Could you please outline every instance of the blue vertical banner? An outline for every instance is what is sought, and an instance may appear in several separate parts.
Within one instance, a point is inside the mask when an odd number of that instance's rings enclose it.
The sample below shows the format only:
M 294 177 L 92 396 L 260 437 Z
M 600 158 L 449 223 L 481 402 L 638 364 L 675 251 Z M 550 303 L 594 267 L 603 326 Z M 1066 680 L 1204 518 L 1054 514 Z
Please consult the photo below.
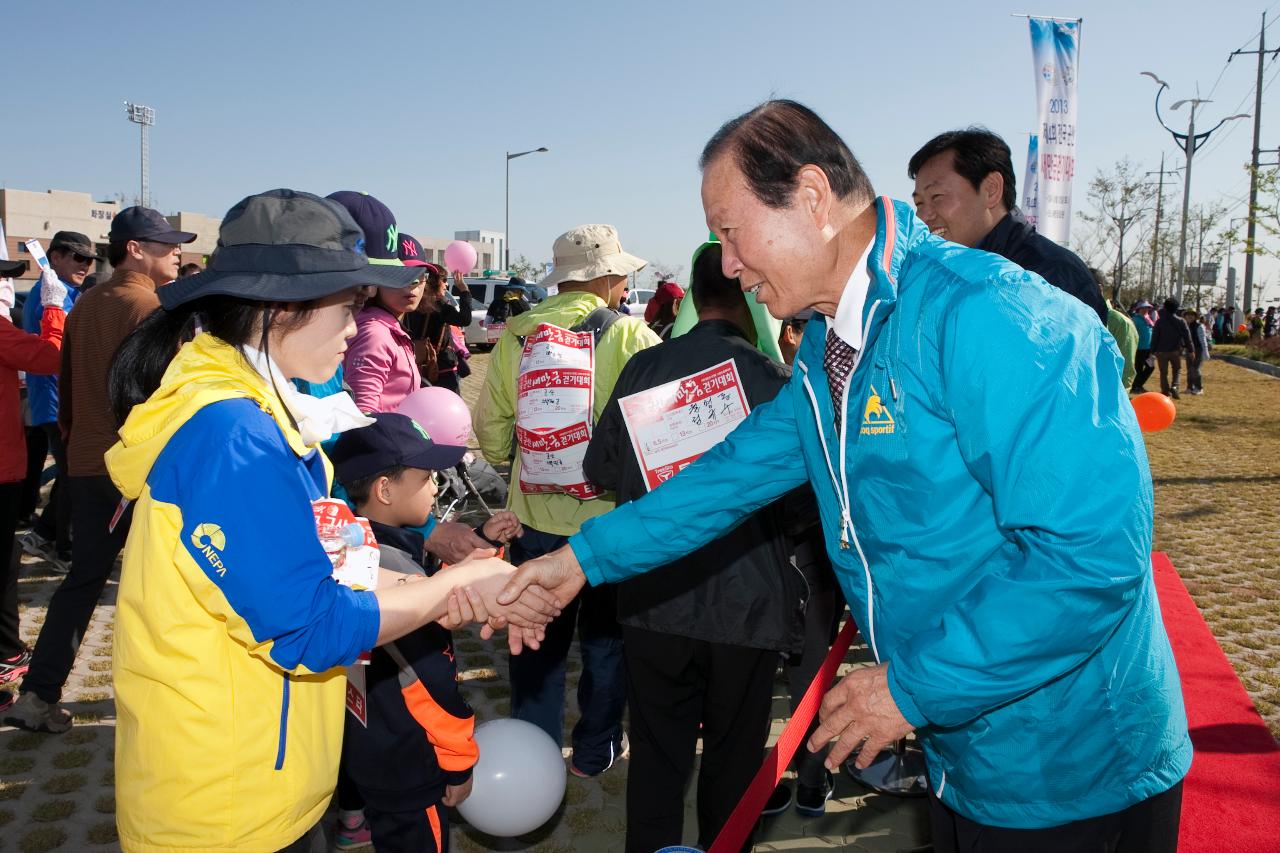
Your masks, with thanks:
M 1071 219 L 1071 197 L 1076 158 L 1077 88 L 1080 20 L 1065 21 L 1031 17 L 1030 26 L 1037 95 L 1039 167 L 1036 227 L 1041 234 L 1063 245 L 1068 243 Z
M 1028 149 L 1023 185 L 1023 196 L 1020 208 L 1025 217 L 1033 228 L 1037 227 L 1039 217 L 1038 202 L 1039 193 L 1038 170 L 1038 134 L 1029 134 Z

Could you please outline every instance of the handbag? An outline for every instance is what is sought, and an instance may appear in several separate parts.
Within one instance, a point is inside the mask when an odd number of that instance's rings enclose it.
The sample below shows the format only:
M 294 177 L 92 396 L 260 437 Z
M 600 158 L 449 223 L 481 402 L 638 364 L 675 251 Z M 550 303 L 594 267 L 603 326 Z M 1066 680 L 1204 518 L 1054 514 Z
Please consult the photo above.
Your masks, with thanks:
M 448 331 L 448 324 L 442 325 L 440 339 L 434 342 L 425 338 L 414 341 L 415 356 L 422 378 L 433 384 L 438 380 L 440 371 L 440 351 L 443 347 Z

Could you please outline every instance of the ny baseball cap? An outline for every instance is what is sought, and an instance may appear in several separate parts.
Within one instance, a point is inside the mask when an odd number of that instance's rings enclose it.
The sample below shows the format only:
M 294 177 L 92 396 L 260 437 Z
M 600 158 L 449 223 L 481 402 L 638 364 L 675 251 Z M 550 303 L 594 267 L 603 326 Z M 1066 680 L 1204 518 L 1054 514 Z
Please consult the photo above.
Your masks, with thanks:
M 197 234 L 177 230 L 156 210 L 140 206 L 132 206 L 116 214 L 113 219 L 109 234 L 109 242 L 120 243 L 130 240 L 145 241 L 168 244 L 185 244 L 196 240 Z
M 426 259 L 426 252 L 419 241 L 410 235 L 403 233 L 399 233 L 399 244 L 398 257 L 405 266 L 422 267 L 432 266 Z
M 363 192 L 349 191 L 337 191 L 326 197 L 343 206 L 362 230 L 366 241 L 365 250 L 371 264 L 402 265 L 399 255 L 399 233 L 395 217 L 389 208 L 375 197 Z
M 421 425 L 407 415 L 387 412 L 370 415 L 375 421 L 372 425 L 343 432 L 329 454 L 337 479 L 345 485 L 400 467 L 428 470 L 438 470 L 451 468 L 460 462 L 465 454 L 466 448 L 435 443 Z

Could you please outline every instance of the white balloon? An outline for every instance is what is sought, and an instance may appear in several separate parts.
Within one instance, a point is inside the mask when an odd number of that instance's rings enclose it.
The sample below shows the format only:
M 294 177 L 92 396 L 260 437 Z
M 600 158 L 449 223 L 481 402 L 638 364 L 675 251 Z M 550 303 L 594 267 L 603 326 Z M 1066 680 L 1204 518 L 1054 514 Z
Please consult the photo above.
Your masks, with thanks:
M 500 719 L 486 722 L 476 728 L 474 737 L 479 749 L 479 757 L 473 771 L 473 787 L 470 795 L 457 809 L 469 824 L 484 833 L 499 837 L 511 837 L 531 832 L 544 824 L 556 812 L 564 796 L 567 774 L 560 747 L 535 724 L 515 719 Z

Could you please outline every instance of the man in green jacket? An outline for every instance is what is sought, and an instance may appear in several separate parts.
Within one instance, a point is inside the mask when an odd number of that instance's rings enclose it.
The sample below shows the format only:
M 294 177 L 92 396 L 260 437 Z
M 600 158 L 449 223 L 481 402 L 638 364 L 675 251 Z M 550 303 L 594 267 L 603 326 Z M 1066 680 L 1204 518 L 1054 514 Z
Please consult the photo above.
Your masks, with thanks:
M 484 387 L 473 414 L 473 425 L 483 455 L 494 464 L 512 460 L 508 507 L 517 515 L 526 533 L 512 543 L 509 557 L 516 565 L 559 548 L 588 520 L 614 509 L 613 493 L 599 493 L 580 472 L 588 435 L 611 396 L 619 374 L 633 354 L 661 342 L 642 320 L 599 311 L 605 307 L 616 311 L 630 274 L 643 268 L 647 262 L 624 251 L 612 225 L 584 225 L 569 231 L 554 241 L 554 272 L 539 285 L 560 291 L 530 311 L 511 317 L 493 352 Z M 582 716 L 573 733 L 572 771 L 578 776 L 594 776 L 608 769 L 625 751 L 621 722 L 626 694 L 620 630 L 617 623 L 613 587 L 590 588 L 568 605 L 550 626 L 540 647 L 511 658 L 512 716 L 536 724 L 560 744 L 563 736 L 565 663 L 576 624 L 579 628 L 584 672 L 578 685 L 578 701 Z M 588 329 L 594 333 L 593 378 L 589 395 L 581 395 L 581 388 L 555 384 L 573 370 L 528 370 L 539 356 L 523 359 L 526 343 L 547 345 L 555 357 L 577 358 L 581 351 L 542 342 L 547 324 L 562 330 Z M 569 448 L 561 444 L 545 452 L 531 452 L 529 444 L 550 435 L 562 437 L 567 430 L 535 431 L 527 417 L 530 407 L 552 412 L 564 408 L 549 400 L 568 401 L 576 394 L 590 398 L 589 425 Z M 526 379 L 521 378 L 521 360 L 527 361 Z M 519 431 L 525 438 L 523 450 L 516 439 Z

